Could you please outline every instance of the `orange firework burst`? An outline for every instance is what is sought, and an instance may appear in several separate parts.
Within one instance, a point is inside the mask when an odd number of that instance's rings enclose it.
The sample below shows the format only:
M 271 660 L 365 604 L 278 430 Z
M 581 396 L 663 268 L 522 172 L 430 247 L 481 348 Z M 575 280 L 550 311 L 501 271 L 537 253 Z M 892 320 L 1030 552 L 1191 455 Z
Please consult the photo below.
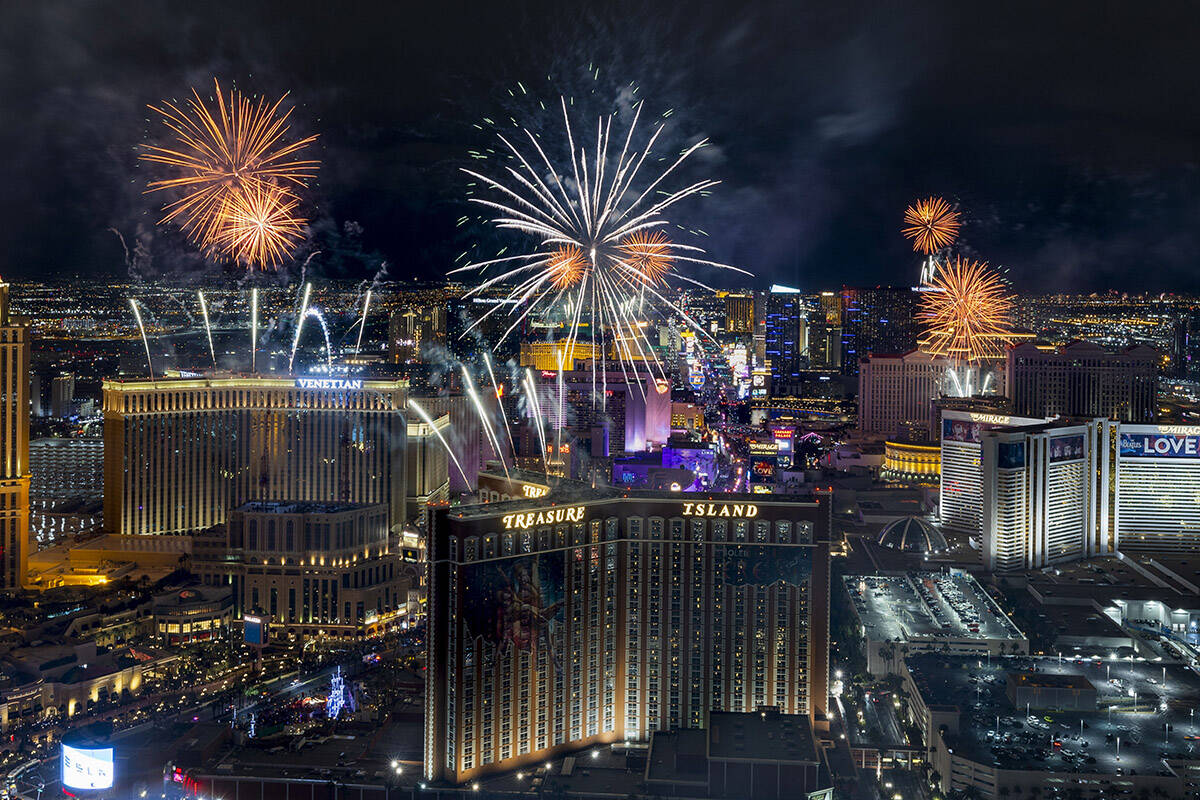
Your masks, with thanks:
M 952 243 L 956 239 L 960 226 L 959 215 L 944 198 L 930 197 L 919 201 L 906 209 L 902 234 L 907 238 L 912 239 L 914 251 L 920 250 L 926 254 L 931 254 Z
M 551 282 L 557 289 L 563 290 L 568 289 L 578 284 L 584 276 L 587 266 L 587 261 L 581 249 L 572 245 L 565 245 L 560 247 L 551 255 L 547 268 Z
M 624 263 L 634 272 L 633 277 L 640 283 L 651 286 L 664 284 L 672 262 L 671 246 L 667 237 L 657 230 L 650 231 L 640 230 L 629 235 L 619 247 L 625 256 Z
M 920 345 L 925 352 L 969 364 L 1002 357 L 1005 345 L 1015 337 L 1008 321 L 1013 304 L 1003 279 L 985 263 L 957 257 L 939 266 L 936 275 L 923 295 L 919 317 L 925 328 Z
M 174 142 L 169 146 L 145 145 L 141 160 L 170 167 L 173 177 L 149 182 L 147 192 L 171 191 L 178 197 L 165 205 L 160 223 L 175 222 L 198 246 L 209 249 L 230 238 L 222 231 L 230 209 L 257 206 L 261 212 L 265 195 L 275 198 L 271 218 L 284 222 L 280 214 L 290 214 L 299 203 L 295 191 L 314 178 L 320 161 L 300 158 L 301 152 L 317 138 L 313 135 L 293 142 L 286 141 L 291 110 L 280 111 L 287 94 L 272 104 L 263 97 L 255 101 L 232 89 L 226 96 L 215 79 L 214 103 L 207 104 L 194 89 L 186 103 L 164 102 L 161 107 L 149 106 L 171 132 Z
M 296 217 L 294 212 L 299 203 L 294 196 L 273 184 L 257 183 L 231 194 L 219 214 L 220 221 L 211 246 L 250 268 L 262 268 L 279 265 L 302 237 L 305 220 Z

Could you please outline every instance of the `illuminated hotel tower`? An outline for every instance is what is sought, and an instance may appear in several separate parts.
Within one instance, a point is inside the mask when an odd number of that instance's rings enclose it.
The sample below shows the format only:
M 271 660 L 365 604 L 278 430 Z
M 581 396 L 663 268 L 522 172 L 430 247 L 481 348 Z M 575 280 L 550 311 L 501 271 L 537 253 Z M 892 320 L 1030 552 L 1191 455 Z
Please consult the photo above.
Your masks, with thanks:
M 166 534 L 200 530 L 225 523 L 230 511 L 251 500 L 265 500 L 387 504 L 389 530 L 398 530 L 405 518 L 405 472 L 407 380 L 241 377 L 237 376 L 149 381 L 106 381 L 103 386 L 104 442 L 104 526 L 107 531 L 123 534 Z
M 23 583 L 27 569 L 29 534 L 29 437 L 30 415 L 29 386 L 30 345 L 27 326 L 11 323 L 9 315 L 9 284 L 0 282 L 0 449 L 3 458 L 0 486 L 0 588 L 9 589 L 19 588 Z
M 654 731 L 707 727 L 710 710 L 750 712 L 766 707 L 823 721 L 827 711 L 830 507 L 824 495 L 815 503 L 755 495 L 589 492 L 582 490 L 567 495 L 435 510 L 430 534 L 429 609 L 424 771 L 425 779 L 460 784 L 494 772 L 529 768 L 559 754 L 604 743 L 648 740 Z

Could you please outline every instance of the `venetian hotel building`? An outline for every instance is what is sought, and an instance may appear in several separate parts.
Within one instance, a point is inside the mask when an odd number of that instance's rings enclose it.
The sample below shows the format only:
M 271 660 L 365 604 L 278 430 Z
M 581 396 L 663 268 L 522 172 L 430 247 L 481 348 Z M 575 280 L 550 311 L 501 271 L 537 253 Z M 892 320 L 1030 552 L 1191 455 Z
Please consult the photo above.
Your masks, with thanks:
M 762 496 L 584 491 L 542 498 L 436 510 L 430 536 L 429 635 L 424 773 L 427 780 L 462 783 L 492 772 L 519 769 L 561 752 L 614 741 L 647 741 L 654 730 L 706 726 L 708 711 L 753 711 L 763 707 L 823 719 L 827 697 L 830 503 L 823 495 L 815 502 L 767 500 Z
M 104 455 L 104 524 L 107 531 L 123 534 L 164 534 L 200 530 L 225 523 L 230 511 L 251 500 L 271 500 L 387 504 L 389 529 L 396 530 L 404 521 L 407 380 L 235 376 L 227 374 L 206 377 L 103 382 Z

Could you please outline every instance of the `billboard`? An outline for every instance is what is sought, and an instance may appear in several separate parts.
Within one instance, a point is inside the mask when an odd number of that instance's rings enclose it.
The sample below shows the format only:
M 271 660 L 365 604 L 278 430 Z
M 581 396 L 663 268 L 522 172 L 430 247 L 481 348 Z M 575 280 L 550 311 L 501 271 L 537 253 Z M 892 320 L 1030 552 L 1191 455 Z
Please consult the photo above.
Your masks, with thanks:
M 265 618 L 261 616 L 249 615 L 245 615 L 243 619 L 244 627 L 244 643 L 257 646 L 263 646 L 267 644 L 269 627 L 269 621 Z
M 1200 436 L 1163 434 L 1139 434 L 1122 432 L 1120 439 L 1120 454 L 1121 458 L 1134 457 L 1177 458 L 1200 458 Z
M 114 780 L 114 760 L 112 748 L 80 747 L 63 744 L 61 752 L 61 782 L 63 787 L 80 790 L 100 790 L 113 788 Z
M 1078 460 L 1084 458 L 1084 436 L 1082 434 L 1055 438 L 1049 441 L 1049 462 L 1054 463 Z
M 792 547 L 741 545 L 727 548 L 724 576 L 727 583 L 737 586 L 767 586 L 783 583 L 798 587 L 806 585 L 812 573 L 811 550 L 806 547 Z
M 490 647 L 497 656 L 506 656 L 517 652 L 546 653 L 556 670 L 562 670 L 560 632 L 565 616 L 564 574 L 566 557 L 563 551 L 466 565 L 462 570 L 464 592 L 463 613 L 467 636 Z M 573 551 L 581 559 L 585 553 L 582 548 Z
M 1021 469 L 1025 467 L 1025 447 L 1024 442 L 999 442 L 997 448 L 997 468 L 1002 469 Z
M 776 458 L 773 456 L 750 456 L 750 475 L 749 480 L 752 482 L 765 483 L 769 483 L 774 481 L 776 467 Z
M 942 441 L 980 443 L 980 424 L 973 421 L 943 418 L 942 423 Z

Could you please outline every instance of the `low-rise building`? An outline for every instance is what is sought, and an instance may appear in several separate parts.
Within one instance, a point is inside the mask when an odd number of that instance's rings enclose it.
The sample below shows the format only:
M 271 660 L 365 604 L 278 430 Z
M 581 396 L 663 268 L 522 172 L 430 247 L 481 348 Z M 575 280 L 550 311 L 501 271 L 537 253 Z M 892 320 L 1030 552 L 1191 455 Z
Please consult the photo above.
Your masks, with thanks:
M 156 596 L 153 601 L 154 628 L 164 645 L 177 645 L 210 640 L 228 635 L 233 617 L 233 596 L 229 586 L 196 586 L 169 592 Z

